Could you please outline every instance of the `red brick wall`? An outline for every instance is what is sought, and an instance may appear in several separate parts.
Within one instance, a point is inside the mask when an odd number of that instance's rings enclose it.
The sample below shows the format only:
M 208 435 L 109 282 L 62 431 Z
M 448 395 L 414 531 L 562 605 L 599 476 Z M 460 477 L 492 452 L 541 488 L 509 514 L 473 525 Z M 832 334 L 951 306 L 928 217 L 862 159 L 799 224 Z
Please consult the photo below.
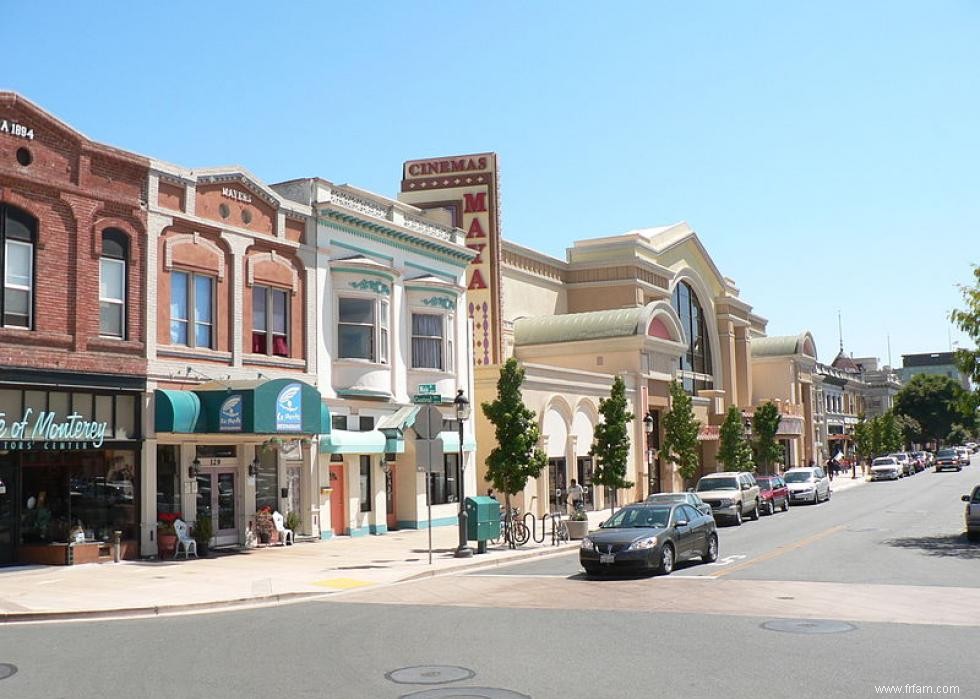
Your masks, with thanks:
M 146 159 L 88 141 L 30 103 L 12 93 L 0 92 L 0 118 L 34 129 L 33 141 L 0 132 L 0 202 L 25 210 L 38 220 L 38 236 L 35 248 L 35 313 L 33 329 L 0 328 L 0 365 L 141 375 L 146 373 L 144 292 L 146 237 L 145 195 L 149 164 Z M 122 230 L 129 238 L 127 305 L 127 338 L 122 340 L 99 337 L 99 261 L 102 231 L 110 226 Z M 25 167 L 17 161 L 17 150 L 27 148 L 33 161 Z

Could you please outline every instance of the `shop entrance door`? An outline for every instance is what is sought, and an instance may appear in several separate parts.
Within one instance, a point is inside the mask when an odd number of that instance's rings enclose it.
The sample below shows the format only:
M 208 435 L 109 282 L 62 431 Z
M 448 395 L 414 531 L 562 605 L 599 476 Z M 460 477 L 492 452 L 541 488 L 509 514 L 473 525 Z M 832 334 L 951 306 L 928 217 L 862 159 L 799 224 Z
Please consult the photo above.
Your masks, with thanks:
M 551 512 L 561 511 L 566 513 L 567 486 L 566 460 L 562 458 L 549 458 L 548 462 L 549 470 L 549 497 L 551 508 Z
M 197 517 L 211 517 L 216 546 L 240 544 L 237 517 L 237 493 L 236 472 L 231 470 L 200 473 L 197 477 Z
M 348 529 L 346 525 L 346 513 L 344 492 L 345 488 L 344 477 L 345 463 L 331 463 L 329 469 L 330 486 L 332 490 L 330 497 L 331 525 L 334 535 L 344 535 L 348 533 Z
M 17 518 L 17 496 L 16 469 L 13 458 L 9 456 L 0 456 L 0 499 L 0 565 L 11 563 L 15 561 L 15 549 L 17 532 L 16 528 Z
M 388 530 L 393 530 L 397 528 L 397 519 L 395 511 L 395 469 L 391 466 L 385 473 L 386 505 L 386 521 Z
M 584 496 L 583 505 L 586 510 L 591 511 L 595 509 L 594 494 L 592 480 L 594 470 L 592 456 L 577 457 L 578 482 L 584 488 Z

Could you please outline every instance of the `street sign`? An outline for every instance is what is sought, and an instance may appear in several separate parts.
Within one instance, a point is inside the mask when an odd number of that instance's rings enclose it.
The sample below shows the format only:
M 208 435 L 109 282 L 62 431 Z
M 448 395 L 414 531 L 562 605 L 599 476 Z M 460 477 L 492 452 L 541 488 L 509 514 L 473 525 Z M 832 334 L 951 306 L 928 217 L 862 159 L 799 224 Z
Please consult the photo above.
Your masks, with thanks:
M 441 439 L 419 439 L 415 441 L 416 447 L 416 461 L 420 469 L 431 470 L 431 469 L 441 467 L 443 463 L 443 443 Z
M 435 405 L 428 405 L 418 410 L 413 427 L 419 439 L 424 440 L 432 440 L 436 439 L 442 430 L 443 418 L 441 411 Z
M 436 394 L 437 392 L 436 384 L 420 384 L 416 387 L 419 394 Z
M 438 404 L 442 403 L 442 396 L 439 394 L 417 394 L 413 396 L 413 404 Z

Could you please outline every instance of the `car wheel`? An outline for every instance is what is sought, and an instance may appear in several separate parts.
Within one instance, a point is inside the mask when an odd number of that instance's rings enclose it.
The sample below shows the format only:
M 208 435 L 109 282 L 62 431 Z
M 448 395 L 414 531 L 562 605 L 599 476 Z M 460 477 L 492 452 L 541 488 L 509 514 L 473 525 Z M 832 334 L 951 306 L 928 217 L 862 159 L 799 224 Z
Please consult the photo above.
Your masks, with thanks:
M 718 540 L 716 534 L 713 533 L 708 537 L 708 541 L 705 553 L 702 557 L 703 563 L 714 563 L 718 558 Z
M 775 500 L 769 500 L 765 502 L 765 508 L 764 513 L 768 516 L 774 515 L 775 511 Z
M 740 503 L 737 507 L 735 516 L 734 517 L 734 522 L 735 526 L 741 526 L 743 520 L 741 507 Z
M 750 518 L 754 521 L 758 521 L 760 518 L 760 508 L 758 500 L 756 500 L 752 511 L 750 514 Z
M 830 489 L 828 488 L 826 499 L 828 502 L 831 498 L 832 494 L 832 489 Z
M 782 509 L 783 512 L 787 512 L 790 506 L 789 500 L 788 496 L 787 498 L 785 498 L 783 502 Z
M 813 505 L 819 505 L 821 501 L 820 502 L 819 491 L 815 489 L 814 494 Z
M 660 563 L 658 570 L 661 575 L 668 575 L 672 572 L 674 565 L 674 551 L 671 544 L 667 543 L 663 547 L 661 552 Z
M 960 472 L 962 469 L 962 467 L 957 467 L 957 472 Z

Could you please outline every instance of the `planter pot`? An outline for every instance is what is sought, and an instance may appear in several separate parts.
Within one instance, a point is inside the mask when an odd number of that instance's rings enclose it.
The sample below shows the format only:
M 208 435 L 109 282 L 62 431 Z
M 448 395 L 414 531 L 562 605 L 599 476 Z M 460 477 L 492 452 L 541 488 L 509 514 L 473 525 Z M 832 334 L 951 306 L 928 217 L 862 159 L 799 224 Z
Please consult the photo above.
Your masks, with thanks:
M 158 546 L 158 555 L 161 559 L 173 557 L 176 549 L 177 541 L 176 534 L 164 534 L 158 532 L 157 540 Z
M 580 521 L 570 520 L 566 520 L 565 523 L 568 530 L 570 539 L 575 540 L 580 540 L 586 536 L 588 532 L 589 524 L 587 520 Z
M 199 557 L 207 557 L 209 552 L 209 547 L 207 542 L 197 541 L 197 552 Z

